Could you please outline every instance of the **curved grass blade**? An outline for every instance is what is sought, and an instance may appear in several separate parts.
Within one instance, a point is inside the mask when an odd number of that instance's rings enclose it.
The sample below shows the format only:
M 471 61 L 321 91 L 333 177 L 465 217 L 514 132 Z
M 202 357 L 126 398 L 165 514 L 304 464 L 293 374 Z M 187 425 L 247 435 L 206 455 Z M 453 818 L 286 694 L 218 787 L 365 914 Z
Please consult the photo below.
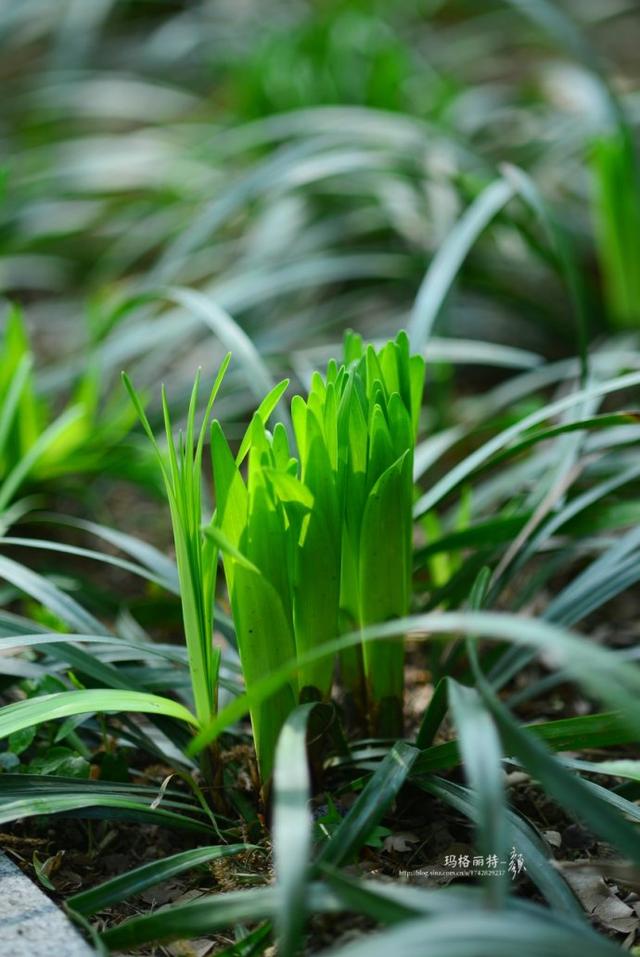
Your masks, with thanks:
M 563 807 L 573 816 L 583 820 L 598 834 L 636 862 L 640 864 L 640 834 L 619 813 L 613 813 L 602 799 L 582 780 L 572 775 L 551 755 L 540 741 L 518 726 L 508 710 L 497 698 L 487 683 L 482 679 L 478 684 L 480 693 L 494 716 L 506 748 L 518 757 L 524 766 Z
M 103 540 L 129 555 L 146 568 L 161 581 L 166 589 L 177 594 L 179 590 L 177 571 L 175 563 L 156 548 L 143 540 L 110 527 L 77 517 L 45 512 L 33 515 L 29 521 L 52 523 L 79 529 Z
M 109 636 L 75 633 L 71 634 L 45 631 L 30 633 L 26 631 L 14 634 L 4 635 L 5 628 L 0 624 L 0 651 L 7 651 L 18 648 L 36 647 L 53 643 L 58 644 L 62 647 L 68 643 L 97 644 L 102 647 L 116 649 L 129 649 L 133 652 L 137 652 L 136 658 L 158 657 L 167 661 L 180 665 L 186 665 L 186 656 L 180 653 L 181 649 L 171 645 L 164 645 Z M 35 622 L 27 622 L 31 627 L 35 627 Z
M 326 865 L 320 865 L 320 870 L 326 881 L 350 911 L 365 914 L 379 923 L 392 925 L 423 915 L 430 914 L 437 915 L 450 910 L 455 911 L 471 906 L 482 907 L 482 901 L 480 895 L 475 888 L 436 889 L 426 891 L 406 884 L 396 885 L 380 881 L 356 879 L 343 871 Z
M 586 68 L 600 86 L 603 102 L 606 107 L 608 123 L 613 126 L 626 125 L 622 103 L 607 79 L 597 54 L 583 33 L 566 13 L 550 0 L 505 0 L 535 24 L 542 28 L 549 36 Z
M 210 861 L 256 849 L 254 845 L 244 844 L 231 844 L 200 847 L 175 854 L 158 861 L 151 862 L 105 882 L 89 890 L 83 891 L 66 899 L 66 905 L 86 917 L 96 913 L 113 904 L 139 894 L 145 889 Z
M 637 733 L 629 729 L 623 724 L 619 713 L 610 712 L 524 725 L 527 731 L 542 741 L 553 751 L 592 749 L 635 743 L 637 739 Z M 423 773 L 447 770 L 460 764 L 460 754 L 457 741 L 453 740 L 440 745 L 430 746 L 422 750 L 414 765 L 414 773 Z
M 72 598 L 44 577 L 7 557 L 0 555 L 0 576 L 42 604 L 74 629 L 86 633 L 110 635 L 110 633 L 101 622 L 88 612 Z
M 191 312 L 207 325 L 219 338 L 227 350 L 231 351 L 243 367 L 250 389 L 261 399 L 277 387 L 273 378 L 251 339 L 231 316 L 219 305 L 199 291 L 185 288 L 173 287 L 166 291 L 167 298 Z
M 586 492 L 571 498 L 569 502 L 556 510 L 536 529 L 529 529 L 528 535 L 526 526 L 522 529 L 520 547 L 515 548 L 511 562 L 509 577 L 513 577 L 514 572 L 523 566 L 529 558 L 533 556 L 550 537 L 582 513 L 617 489 L 637 479 L 640 475 L 640 466 L 635 465 L 630 468 L 617 471 L 614 475 L 603 482 L 590 484 Z M 504 573 L 500 577 L 495 572 L 495 577 L 499 579 L 500 589 L 504 588 Z M 543 617 L 554 620 L 550 605 Z M 518 538 L 513 544 L 518 546 Z M 559 596 L 555 596 L 554 604 Z
M 31 447 L 19 460 L 0 485 L 0 511 L 4 510 L 19 487 L 27 478 L 40 459 L 55 442 L 64 431 L 84 416 L 84 409 L 80 406 L 73 406 L 65 411 L 41 433 Z
M 20 401 L 25 387 L 28 381 L 33 365 L 33 358 L 27 351 L 19 361 L 12 374 L 9 387 L 4 396 L 0 410 L 0 456 L 2 455 L 13 423 L 20 406 Z
M 636 426 L 640 415 L 634 411 L 595 415 L 587 418 L 575 420 L 561 425 L 548 428 L 527 436 L 512 446 L 498 453 L 483 465 L 478 472 L 485 468 L 491 468 L 516 455 L 538 443 L 565 434 L 578 431 L 608 429 L 617 426 Z
M 137 691 L 119 690 L 92 690 L 62 692 L 35 697 L 7 705 L 0 710 L 0 738 L 6 737 L 19 730 L 51 720 L 92 712 L 123 712 L 127 711 L 172 717 L 197 727 L 197 720 L 186 707 L 170 699 Z
M 49 551 L 85 558 L 108 564 L 165 587 L 165 580 L 157 576 L 146 568 L 142 566 L 110 554 L 80 547 L 41 539 L 24 538 L 9 536 L 0 539 L 0 545 L 15 546 L 22 548 L 35 548 L 40 550 Z
M 172 906 L 151 914 L 133 918 L 106 931 L 102 936 L 102 942 L 112 950 L 122 950 L 138 946 L 153 941 L 165 942 L 178 939 L 191 939 L 207 935 L 219 929 L 241 923 L 252 923 L 272 916 L 277 912 L 279 897 L 277 888 L 267 887 L 206 896 L 185 904 Z M 341 906 L 333 894 L 324 888 L 311 885 L 309 906 L 315 911 L 337 912 Z
M 597 396 L 604 396 L 620 390 L 635 386 L 640 383 L 640 373 L 630 373 L 603 382 L 594 384 L 548 404 L 525 417 L 495 436 L 453 468 L 416 502 L 413 514 L 418 517 L 428 511 L 440 502 L 450 492 L 511 441 L 526 430 L 556 415 Z
M 594 774 L 599 774 L 607 776 L 626 778 L 632 781 L 640 782 L 640 761 L 631 759 L 615 759 L 599 761 L 584 761 L 563 757 L 563 764 L 569 768 Z
M 9 800 L 0 799 L 0 825 L 30 817 L 52 814 L 73 814 L 73 818 L 82 817 L 93 817 L 112 818 L 176 828 L 202 834 L 211 835 L 211 825 L 184 814 L 165 808 L 154 808 L 150 799 L 149 803 L 120 795 L 107 793 L 83 794 L 64 793 L 64 794 L 39 795 Z M 193 814 L 197 808 L 188 808 Z
M 217 957 L 255 957 L 263 952 L 268 945 L 271 933 L 271 926 L 270 922 L 264 922 L 254 930 L 248 933 L 241 931 L 236 941 L 227 947 L 217 951 Z
M 407 328 L 412 350 L 416 352 L 423 352 L 446 296 L 450 289 L 463 262 L 477 238 L 513 196 L 515 191 L 512 184 L 500 178 L 489 185 L 473 202 L 462 215 L 438 250 L 432 261 L 420 287 Z
M 439 680 L 435 687 L 433 694 L 424 713 L 416 739 L 415 746 L 421 751 L 430 748 L 446 714 L 448 705 L 448 677 Z
M 409 617 L 367 628 L 364 633 L 367 640 L 376 640 L 409 635 L 412 640 L 424 639 L 435 640 L 439 634 L 445 641 L 455 631 L 469 636 L 509 642 L 516 646 L 532 649 L 536 653 L 545 652 L 553 658 L 558 668 L 565 668 L 568 674 L 597 698 L 606 703 L 619 715 L 620 725 L 636 736 L 640 729 L 640 670 L 620 660 L 616 655 L 585 640 L 575 633 L 541 620 L 532 621 L 516 614 L 484 612 L 437 612 Z M 255 704 L 264 702 L 285 685 L 298 670 L 301 662 L 314 661 L 358 645 L 363 636 L 362 632 L 354 632 L 278 668 L 255 683 L 251 690 L 240 696 L 219 712 L 215 719 L 197 734 L 188 750 L 190 755 L 196 754 L 229 726 L 246 715 Z
M 506 163 L 501 166 L 501 171 L 506 180 L 511 182 L 520 196 L 535 213 L 542 225 L 551 248 L 556 258 L 572 302 L 576 322 L 581 372 L 581 386 L 585 386 L 589 376 L 589 357 L 588 353 L 589 333 L 589 321 L 586 290 L 571 247 L 568 237 L 542 197 L 534 180 L 521 168 Z
M 458 885 L 454 887 L 430 889 L 403 884 L 355 878 L 324 864 L 321 869 L 327 883 L 351 910 L 364 914 L 384 924 L 395 924 L 420 915 L 438 916 L 448 912 L 455 914 L 468 909 L 484 910 L 483 890 L 477 887 Z M 576 898 L 558 873 L 556 877 L 561 902 L 565 893 L 569 895 L 570 905 L 567 909 L 549 910 L 545 912 L 547 920 L 564 925 L 572 925 L 577 918 L 579 932 L 585 928 L 583 914 Z M 540 914 L 539 906 L 524 899 L 511 896 L 506 903 L 506 908 L 524 913 Z M 548 860 L 544 857 L 544 866 L 549 869 Z

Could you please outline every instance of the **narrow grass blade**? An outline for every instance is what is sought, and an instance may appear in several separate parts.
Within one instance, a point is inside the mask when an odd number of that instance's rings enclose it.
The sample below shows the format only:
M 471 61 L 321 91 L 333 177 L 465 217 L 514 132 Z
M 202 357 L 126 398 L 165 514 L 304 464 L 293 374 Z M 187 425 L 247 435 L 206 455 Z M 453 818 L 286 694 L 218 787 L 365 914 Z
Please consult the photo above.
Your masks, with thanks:
M 0 710 L 0 738 L 8 736 L 19 730 L 51 720 L 92 712 L 120 712 L 127 711 L 172 717 L 193 726 L 197 726 L 197 720 L 186 707 L 170 699 L 135 691 L 117 690 L 92 690 L 62 692 L 39 696 L 7 705 Z
M 115 794 L 102 793 L 90 794 L 76 794 L 72 793 L 30 796 L 4 800 L 0 791 L 0 825 L 32 817 L 39 817 L 50 814 L 66 814 L 75 817 L 93 817 L 131 821 L 149 825 L 158 825 L 211 836 L 211 824 L 202 822 L 187 814 L 161 807 L 153 808 L 151 798 L 147 801 Z M 198 809 L 189 809 L 192 813 Z
M 346 862 L 357 853 L 373 829 L 379 822 L 404 784 L 418 755 L 417 750 L 404 742 L 397 742 L 374 773 L 355 803 L 318 856 L 317 862 L 338 866 Z
M 191 289 L 173 287 L 167 290 L 167 297 L 177 304 L 192 312 L 216 334 L 224 345 L 242 365 L 249 387 L 260 399 L 276 387 L 272 376 L 250 338 L 232 317 L 216 303 L 199 291 Z
M 158 549 L 141 539 L 105 525 L 73 516 L 68 516 L 55 513 L 37 513 L 30 519 L 36 522 L 46 522 L 80 529 L 112 545 L 121 551 L 129 555 L 155 575 L 170 592 L 179 593 L 179 584 L 175 563 Z
M 617 391 L 636 386 L 640 383 L 640 373 L 631 373 L 589 386 L 559 400 L 552 402 L 537 410 L 495 436 L 453 468 L 417 501 L 413 514 L 418 517 L 437 505 L 450 492 L 511 441 L 528 429 L 594 397 L 607 395 Z
M 609 712 L 524 725 L 527 731 L 545 743 L 553 751 L 593 749 L 634 743 L 637 739 L 637 733 L 627 728 L 623 723 L 619 713 Z M 456 766 L 460 761 L 458 743 L 454 740 L 438 745 L 425 747 L 421 752 L 414 765 L 414 773 L 422 773 L 445 770 Z
M 19 415 L 20 402 L 24 389 L 29 380 L 33 365 L 32 356 L 26 352 L 21 358 L 13 373 L 9 387 L 3 398 L 0 410 L 0 456 L 2 456 L 13 423 L 17 412 Z
M 165 587 L 165 580 L 160 578 L 144 567 L 107 553 L 42 539 L 26 538 L 8 536 L 0 539 L 0 545 L 15 546 L 22 548 L 34 548 L 45 551 L 50 551 L 89 559 L 111 565 Z
M 59 437 L 83 417 L 85 411 L 79 406 L 75 406 L 66 410 L 38 436 L 37 440 L 19 460 L 0 485 L 0 512 L 7 506 L 18 489 L 26 480 L 39 461 Z
M 536 214 L 544 229 L 551 248 L 556 258 L 572 302 L 575 318 L 581 370 L 581 386 L 586 385 L 589 374 L 589 363 L 588 346 L 590 337 L 589 332 L 589 320 L 586 288 L 567 236 L 544 200 L 535 182 L 527 172 L 510 164 L 503 164 L 501 171 L 506 180 L 512 183 L 520 196 Z
M 449 683 L 449 699 L 452 713 L 459 735 L 459 745 L 467 781 L 475 793 L 478 816 L 477 823 L 477 842 L 480 853 L 484 856 L 495 854 L 500 861 L 507 857 L 509 836 L 506 825 L 506 809 L 503 785 L 502 752 L 498 734 L 491 716 L 474 689 L 465 687 L 451 679 Z M 500 877 L 488 877 L 486 887 L 489 903 L 494 906 L 503 904 L 507 891 L 507 873 Z
M 463 262 L 477 238 L 514 195 L 513 185 L 501 178 L 492 183 L 476 198 L 453 228 L 433 259 L 420 287 L 407 328 L 412 348 L 415 352 L 422 352 L 430 337 L 436 320 L 446 297 L 458 273 Z
M 7 557 L 0 555 L 0 576 L 42 604 L 74 629 L 86 633 L 110 635 L 110 633 L 101 622 L 88 612 L 72 598 L 44 577 Z
M 101 938 L 104 944 L 112 950 L 124 950 L 153 941 L 164 942 L 179 939 L 190 939 L 205 936 L 219 929 L 237 924 L 252 923 L 273 916 L 277 910 L 279 898 L 277 888 L 266 887 L 206 896 L 195 901 L 180 905 L 175 905 L 154 913 L 133 918 L 105 932 Z M 322 887 L 312 888 L 310 906 L 313 910 L 334 912 L 340 909 L 340 905 L 334 895 Z
M 211 861 L 255 849 L 253 845 L 243 844 L 232 844 L 201 847 L 178 853 L 131 870 L 91 889 L 73 895 L 65 900 L 66 905 L 84 916 L 90 916 L 118 902 L 139 894 L 144 890 L 177 875 Z
M 420 751 L 430 748 L 446 714 L 448 706 L 448 678 L 442 678 L 437 682 L 432 696 L 422 718 L 415 745 Z
M 306 735 L 309 717 L 315 705 L 309 704 L 296 708 L 284 723 L 277 745 L 274 768 L 273 799 L 273 844 L 276 884 L 279 894 L 279 903 L 276 920 L 279 953 L 284 957 L 292 957 L 298 948 L 304 924 L 309 864 L 312 839 L 312 821 L 309 807 L 310 793 L 310 776 L 307 762 Z
M 425 888 L 408 884 L 355 878 L 343 872 L 324 865 L 321 869 L 327 883 L 352 911 L 362 913 L 379 922 L 386 924 L 396 924 L 421 915 L 440 916 L 445 913 L 457 914 L 471 909 L 484 910 L 483 891 L 478 887 L 458 885 L 446 888 Z M 571 908 L 550 910 L 545 912 L 547 920 L 565 925 L 578 921 L 578 931 L 584 930 L 583 913 L 575 897 L 559 874 L 554 874 L 557 884 L 555 890 L 559 891 L 559 901 L 562 905 L 563 894 L 568 894 L 571 900 Z M 507 908 L 524 914 L 540 912 L 539 906 L 523 899 L 511 896 L 506 903 Z M 548 860 L 544 857 L 544 866 L 549 870 Z M 456 809 L 462 809 L 455 803 Z

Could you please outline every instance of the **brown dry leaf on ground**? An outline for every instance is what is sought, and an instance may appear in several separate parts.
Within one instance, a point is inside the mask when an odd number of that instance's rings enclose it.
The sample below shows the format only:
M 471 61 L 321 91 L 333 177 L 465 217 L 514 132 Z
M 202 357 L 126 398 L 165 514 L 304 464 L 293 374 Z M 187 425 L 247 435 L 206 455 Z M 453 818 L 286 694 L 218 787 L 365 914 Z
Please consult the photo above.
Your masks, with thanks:
M 557 865 L 587 913 L 605 927 L 610 930 L 623 934 L 635 933 L 640 927 L 640 918 L 635 908 L 621 900 L 619 886 L 607 884 L 603 876 L 610 862 L 602 862 L 603 868 L 597 860 L 564 862 Z

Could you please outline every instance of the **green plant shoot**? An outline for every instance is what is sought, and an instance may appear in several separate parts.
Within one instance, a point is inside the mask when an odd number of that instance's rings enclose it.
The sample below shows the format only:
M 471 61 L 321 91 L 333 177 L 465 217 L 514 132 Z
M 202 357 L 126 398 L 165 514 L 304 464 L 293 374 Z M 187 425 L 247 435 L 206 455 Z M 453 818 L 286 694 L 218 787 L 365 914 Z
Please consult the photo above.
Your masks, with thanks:
M 364 627 L 403 616 L 409 611 L 411 588 L 413 453 L 424 381 L 424 362 L 421 356 L 411 356 L 407 335 L 403 332 L 377 352 L 371 345 L 364 349 L 360 336 L 348 335 L 345 344 L 345 365 L 330 368 L 328 381 L 334 380 L 338 395 L 338 442 L 343 508 L 342 537 L 342 567 L 340 606 L 343 630 Z M 343 679 L 360 710 L 365 709 L 372 733 L 394 737 L 401 733 L 404 655 L 401 642 L 366 642 L 355 653 L 342 656 Z
M 204 727 L 216 713 L 220 650 L 213 645 L 214 605 L 218 552 L 215 542 L 204 533 L 202 526 L 202 460 L 205 438 L 214 402 L 230 359 L 228 354 L 219 369 L 211 391 L 198 436 L 195 432 L 195 419 L 200 377 L 198 372 L 192 390 L 187 417 L 186 431 L 180 433 L 177 444 L 174 438 L 170 413 L 164 388 L 161 393 L 167 445 L 166 455 L 158 444 L 139 397 L 127 376 L 123 373 L 123 380 L 149 439 L 157 455 L 169 504 L 179 580 L 183 620 L 195 713 L 200 725 Z M 217 770 L 210 764 L 204 769 L 210 782 Z
M 307 400 L 295 395 L 290 407 L 299 457 L 292 457 L 287 433 L 280 422 L 270 434 L 265 423 L 287 384 L 283 383 L 260 405 L 235 460 L 218 421 L 213 423 L 212 450 L 217 503 L 216 520 L 208 532 L 221 547 L 245 681 L 248 688 L 264 674 L 335 639 L 339 633 L 403 616 L 409 611 L 411 584 L 413 454 L 424 376 L 424 361 L 410 354 L 407 336 L 403 333 L 378 352 L 353 334 L 347 337 L 343 364 L 330 363 L 325 378 L 314 372 Z M 342 678 L 360 713 L 374 733 L 393 736 L 401 732 L 404 654 L 401 642 L 370 642 L 341 656 Z M 296 701 L 330 697 L 335 662 L 328 658 L 300 666 L 297 677 L 269 703 L 255 707 L 251 718 L 262 777 L 268 778 L 279 729 Z M 247 477 L 243 478 L 240 467 L 248 454 Z

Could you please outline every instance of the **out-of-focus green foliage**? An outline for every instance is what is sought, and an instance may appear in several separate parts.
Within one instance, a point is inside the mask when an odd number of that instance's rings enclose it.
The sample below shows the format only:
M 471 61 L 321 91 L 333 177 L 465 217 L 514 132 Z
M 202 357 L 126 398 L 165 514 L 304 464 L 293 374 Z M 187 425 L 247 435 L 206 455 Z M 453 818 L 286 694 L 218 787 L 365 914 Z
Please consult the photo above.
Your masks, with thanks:
M 588 310 L 593 332 L 622 323 L 633 326 L 637 238 L 637 161 L 632 146 L 637 120 L 635 65 L 626 52 L 636 29 L 632 5 L 622 0 L 608 10 L 598 3 L 498 2 L 480 7 L 462 0 L 379 3 L 339 0 L 324 2 L 151 4 L 27 0 L 1 10 L 4 155 L 0 283 L 22 305 L 47 365 L 46 390 L 68 392 L 90 342 L 102 342 L 100 389 L 110 391 L 123 364 L 146 386 L 163 370 L 185 394 L 206 332 L 201 322 L 160 298 L 136 311 L 135 297 L 170 283 L 197 287 L 237 319 L 265 357 L 289 374 L 289 354 L 333 338 L 347 325 L 381 337 L 395 334 L 398 317 L 410 310 L 424 272 L 466 208 L 497 176 L 504 161 L 522 167 L 557 214 L 588 288 Z M 557 260 L 530 211 L 514 198 L 476 239 L 435 327 L 435 335 L 516 345 L 550 357 L 572 353 L 576 332 Z M 240 372 L 230 378 L 229 415 L 247 413 Z M 92 334 L 88 340 L 82 314 L 89 312 Z M 601 41 L 616 69 L 597 53 Z
M 427 102 L 427 91 L 420 93 L 419 86 L 426 76 L 418 55 L 406 41 L 402 29 L 398 30 L 386 19 L 398 13 L 399 4 L 387 4 L 334 0 L 321 4 L 289 22 L 268 23 L 249 55 L 233 66 L 227 81 L 234 106 L 242 117 L 259 119 L 272 114 L 324 105 L 359 105 L 382 109 L 414 112 L 421 98 Z
M 75 388 L 68 404 L 57 416 L 37 391 L 33 355 L 20 309 L 13 308 L 6 311 L 4 333 L 0 343 L 0 516 L 26 487 L 33 489 L 71 475 L 94 475 L 105 469 L 115 475 L 146 482 L 145 454 L 127 439 L 134 420 L 129 409 L 120 402 L 111 402 L 105 407 L 100 401 L 99 373 L 90 361 Z

